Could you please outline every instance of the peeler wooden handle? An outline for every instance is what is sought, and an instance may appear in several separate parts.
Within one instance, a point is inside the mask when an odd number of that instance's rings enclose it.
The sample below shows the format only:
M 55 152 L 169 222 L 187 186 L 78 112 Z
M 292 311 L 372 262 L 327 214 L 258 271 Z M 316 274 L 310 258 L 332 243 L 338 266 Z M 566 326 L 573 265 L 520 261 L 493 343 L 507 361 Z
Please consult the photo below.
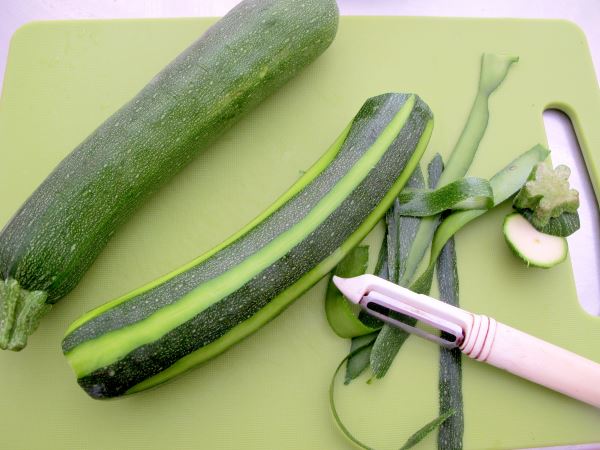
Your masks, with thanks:
M 600 364 L 594 362 L 576 354 L 508 326 L 486 316 L 473 314 L 473 325 L 465 331 L 465 338 L 460 348 L 465 354 L 474 359 L 485 362 L 541 385 L 594 406 L 600 408 Z

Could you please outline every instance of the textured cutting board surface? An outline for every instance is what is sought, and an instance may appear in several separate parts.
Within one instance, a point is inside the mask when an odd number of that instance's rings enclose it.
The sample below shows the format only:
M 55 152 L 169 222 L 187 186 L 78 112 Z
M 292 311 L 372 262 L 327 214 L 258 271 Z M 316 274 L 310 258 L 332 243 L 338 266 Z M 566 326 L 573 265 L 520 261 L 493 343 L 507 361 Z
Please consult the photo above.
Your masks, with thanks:
M 327 388 L 332 372 L 349 347 L 329 330 L 323 311 L 324 279 L 274 321 L 220 357 L 157 389 L 116 401 L 99 402 L 89 399 L 78 386 L 60 350 L 61 337 L 69 323 L 86 311 L 171 270 L 222 241 L 267 207 L 323 153 L 367 97 L 389 91 L 417 92 L 428 102 L 435 114 L 435 129 L 424 163 L 436 152 L 447 156 L 459 134 L 475 94 L 482 51 L 512 53 L 521 57 L 490 102 L 491 120 L 470 174 L 487 178 L 520 153 L 545 139 L 541 112 L 554 105 L 571 115 L 597 192 L 600 185 L 600 95 L 583 34 L 570 23 L 551 21 L 344 17 L 335 43 L 321 58 L 242 121 L 147 202 L 115 236 L 77 288 L 54 308 L 21 354 L 0 353 L 0 449 L 186 449 L 190 448 L 331 449 L 352 448 L 335 426 L 328 410 Z M 12 41 L 0 112 L 0 224 L 4 224 L 48 173 L 67 153 L 212 23 L 212 19 L 148 21 L 105 21 L 34 23 L 19 30 Z M 528 269 L 511 255 L 501 236 L 501 222 L 508 209 L 506 205 L 468 225 L 457 237 L 462 306 L 475 312 L 484 313 L 600 362 L 600 319 L 587 315 L 578 304 L 569 263 L 548 271 Z M 465 449 L 497 449 L 600 441 L 599 411 L 472 360 L 464 360 Z M 385 379 L 366 386 L 364 378 L 338 390 L 340 413 L 357 437 L 378 449 L 397 448 L 411 433 L 437 415 L 438 347 L 411 337 Z M 379 228 L 369 238 L 373 255 L 377 251 Z M 418 448 L 436 448 L 432 434 Z

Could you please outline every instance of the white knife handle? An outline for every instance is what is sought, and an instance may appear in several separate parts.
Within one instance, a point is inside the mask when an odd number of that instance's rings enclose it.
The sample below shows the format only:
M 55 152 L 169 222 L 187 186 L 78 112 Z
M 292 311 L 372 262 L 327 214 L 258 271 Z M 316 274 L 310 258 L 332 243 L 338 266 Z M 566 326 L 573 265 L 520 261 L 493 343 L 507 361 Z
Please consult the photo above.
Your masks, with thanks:
M 496 321 L 485 316 L 475 315 L 473 325 L 467 332 L 461 350 L 470 357 L 479 361 L 483 361 L 526 379 L 594 406 L 600 409 L 600 365 L 583 357 Z

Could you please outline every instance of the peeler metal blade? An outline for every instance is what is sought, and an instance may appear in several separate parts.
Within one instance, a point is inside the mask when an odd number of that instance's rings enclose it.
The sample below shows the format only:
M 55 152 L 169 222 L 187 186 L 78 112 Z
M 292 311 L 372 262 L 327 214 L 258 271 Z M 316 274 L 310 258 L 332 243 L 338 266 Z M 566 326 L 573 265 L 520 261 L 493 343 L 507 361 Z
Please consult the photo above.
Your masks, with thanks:
M 465 330 L 472 321 L 472 315 L 466 312 L 428 296 L 417 293 L 371 274 L 365 274 L 360 276 L 346 279 L 334 276 L 333 281 L 348 300 L 359 305 L 369 314 L 383 321 L 410 333 L 415 334 L 447 348 L 459 347 L 463 343 L 465 336 Z M 427 331 L 414 325 L 418 322 L 426 324 L 438 331 L 439 335 Z
M 461 344 L 464 338 L 464 333 L 461 326 L 436 315 L 430 313 L 375 291 L 371 291 L 359 301 L 359 305 L 369 314 L 395 327 L 402 329 L 410 334 L 414 334 L 426 339 L 446 348 L 456 348 Z M 414 320 L 413 324 L 418 321 L 422 322 L 439 331 L 439 335 L 434 334 L 403 321 L 403 316 Z

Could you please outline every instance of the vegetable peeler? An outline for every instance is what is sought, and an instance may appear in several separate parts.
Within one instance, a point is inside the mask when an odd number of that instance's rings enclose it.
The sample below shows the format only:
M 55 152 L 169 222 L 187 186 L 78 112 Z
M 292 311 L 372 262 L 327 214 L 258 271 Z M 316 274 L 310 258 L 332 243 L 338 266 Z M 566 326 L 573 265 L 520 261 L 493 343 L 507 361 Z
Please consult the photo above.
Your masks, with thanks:
M 369 314 L 409 333 L 418 335 L 447 348 L 458 348 L 470 358 L 487 363 L 543 386 L 596 407 L 600 409 L 600 364 L 506 325 L 484 315 L 474 314 L 423 294 L 419 294 L 374 275 L 367 274 L 352 278 L 333 277 L 334 283 L 347 299 L 359 305 Z M 439 335 L 403 322 L 401 316 L 415 319 L 438 331 Z

